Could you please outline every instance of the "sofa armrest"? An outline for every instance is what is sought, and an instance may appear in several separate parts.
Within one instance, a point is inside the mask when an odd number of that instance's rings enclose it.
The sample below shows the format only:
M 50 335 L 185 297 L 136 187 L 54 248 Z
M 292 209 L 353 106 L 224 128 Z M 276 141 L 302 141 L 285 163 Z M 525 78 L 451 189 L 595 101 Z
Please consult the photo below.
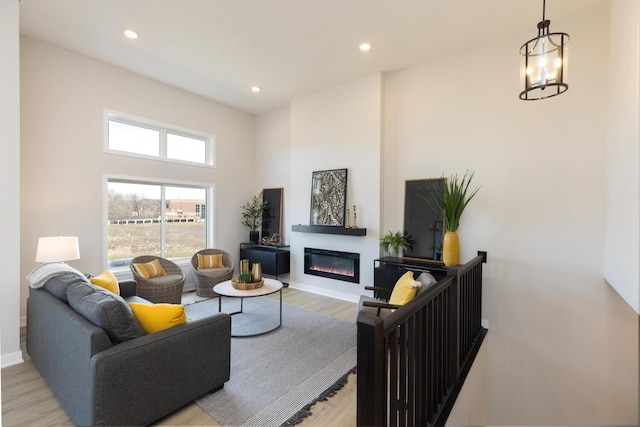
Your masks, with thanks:
M 136 282 L 133 280 L 124 280 L 118 282 L 120 290 L 120 294 L 123 298 L 125 297 L 136 296 Z
M 211 316 L 122 343 L 92 357 L 91 366 L 94 382 L 91 386 L 95 408 L 95 418 L 91 424 L 108 425 L 146 425 L 203 395 L 224 385 L 230 375 L 231 319 L 227 313 L 216 313 Z

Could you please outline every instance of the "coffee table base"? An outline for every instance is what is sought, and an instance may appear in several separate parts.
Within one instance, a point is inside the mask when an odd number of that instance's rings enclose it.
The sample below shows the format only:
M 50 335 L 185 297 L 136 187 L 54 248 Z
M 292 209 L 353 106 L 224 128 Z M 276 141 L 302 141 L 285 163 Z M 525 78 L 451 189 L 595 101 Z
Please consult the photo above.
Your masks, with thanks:
M 276 330 L 282 326 L 282 286 L 277 292 L 279 292 L 279 320 L 278 324 L 274 327 L 266 330 L 255 333 L 245 334 L 233 334 L 233 330 L 231 336 L 231 337 L 238 338 L 249 337 L 253 337 L 263 335 L 272 332 Z M 244 314 L 244 310 L 243 303 L 245 297 L 241 296 L 226 296 L 232 298 L 240 298 L 240 310 L 228 314 L 232 316 L 240 314 Z M 222 301 L 223 295 L 219 295 L 219 312 L 222 312 Z M 232 322 L 232 331 L 233 329 L 233 320 Z

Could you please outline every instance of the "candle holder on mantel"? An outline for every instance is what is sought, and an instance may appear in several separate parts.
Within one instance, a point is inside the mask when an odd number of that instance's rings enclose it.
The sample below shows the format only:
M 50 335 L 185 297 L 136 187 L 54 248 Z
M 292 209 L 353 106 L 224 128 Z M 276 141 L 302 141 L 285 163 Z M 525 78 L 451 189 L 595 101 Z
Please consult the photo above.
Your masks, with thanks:
M 352 227 L 350 227 L 356 229 L 358 228 L 357 223 L 357 218 L 356 207 L 354 204 L 353 206 L 354 222 Z
M 346 210 L 346 221 L 345 228 L 351 228 L 350 223 L 350 211 L 348 207 Z

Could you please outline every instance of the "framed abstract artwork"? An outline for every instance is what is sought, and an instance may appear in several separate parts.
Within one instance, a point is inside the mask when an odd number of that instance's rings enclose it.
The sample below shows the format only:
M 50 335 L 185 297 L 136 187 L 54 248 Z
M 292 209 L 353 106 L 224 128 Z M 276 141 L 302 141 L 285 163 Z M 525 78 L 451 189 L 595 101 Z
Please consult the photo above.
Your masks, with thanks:
M 347 177 L 347 169 L 334 169 L 336 170 L 317 171 L 312 173 L 311 203 L 310 216 L 310 225 L 318 225 L 344 227 L 345 223 L 346 201 Z

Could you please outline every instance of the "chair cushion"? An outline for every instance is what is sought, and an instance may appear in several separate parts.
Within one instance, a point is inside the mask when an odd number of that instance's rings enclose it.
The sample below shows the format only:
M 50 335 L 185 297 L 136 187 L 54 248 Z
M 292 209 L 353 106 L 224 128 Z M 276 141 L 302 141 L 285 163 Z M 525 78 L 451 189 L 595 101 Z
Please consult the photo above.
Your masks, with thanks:
M 224 267 L 223 262 L 223 254 L 211 254 L 209 255 L 197 254 L 198 270 L 205 269 L 216 268 L 220 268 Z
M 117 295 L 120 295 L 120 290 L 117 278 L 115 276 L 111 271 L 105 270 L 100 275 L 96 276 L 90 278 L 90 282 L 95 285 L 99 286 Z
M 155 260 L 145 263 L 134 263 L 134 267 L 138 273 L 146 279 L 166 275 L 166 272 L 158 260 L 154 259 Z
M 198 274 L 211 277 L 214 277 L 226 274 L 231 270 L 227 267 L 224 267 L 220 268 L 199 269 Z
M 182 276 L 179 274 L 166 274 L 162 276 L 151 277 L 149 280 L 151 283 L 160 285 L 165 284 L 172 284 L 180 282 L 182 280 Z
M 123 298 L 97 286 L 87 283 L 77 283 L 67 286 L 67 298 L 71 307 L 77 312 L 98 327 L 103 328 L 113 343 L 119 343 L 145 335 L 144 330 L 134 315 L 130 307 Z
M 132 302 L 130 304 L 134 314 L 146 332 L 150 334 L 156 332 L 181 324 L 186 323 L 186 316 L 184 306 L 179 304 L 168 304 L 164 303 L 154 304 L 143 304 Z
M 422 283 L 414 280 L 413 273 L 414 272 L 408 271 L 400 277 L 394 286 L 393 290 L 389 299 L 389 303 L 395 305 L 403 305 L 412 300 L 415 296 L 419 287 L 423 284 Z

